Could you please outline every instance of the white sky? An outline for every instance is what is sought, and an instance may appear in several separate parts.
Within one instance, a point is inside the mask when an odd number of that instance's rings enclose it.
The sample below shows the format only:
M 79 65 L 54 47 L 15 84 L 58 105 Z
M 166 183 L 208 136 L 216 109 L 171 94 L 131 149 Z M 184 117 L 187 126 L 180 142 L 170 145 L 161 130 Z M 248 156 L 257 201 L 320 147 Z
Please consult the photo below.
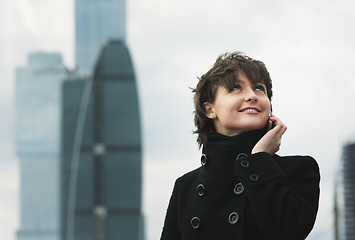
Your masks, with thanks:
M 240 50 L 265 63 L 273 80 L 274 89 L 273 110 L 288 126 L 279 154 L 306 154 L 315 157 L 320 165 L 322 176 L 320 212 L 314 229 L 309 239 L 332 240 L 332 207 L 334 172 L 338 167 L 342 144 L 355 136 L 354 80 L 353 71 L 355 60 L 355 2 L 348 0 L 291 0 L 287 1 L 277 0 L 266 1 L 258 0 L 221 0 L 217 1 L 195 0 L 127 0 L 128 43 L 135 65 L 140 93 L 144 133 L 144 213 L 146 217 L 147 240 L 159 239 L 165 212 L 174 180 L 185 172 L 199 166 L 199 153 L 193 134 L 192 95 L 189 89 L 197 84 L 197 77 L 207 71 L 219 54 L 228 51 Z M 0 225 L 0 236 L 4 239 L 13 240 L 18 224 L 18 163 L 13 149 L 14 117 L 14 67 L 26 64 L 27 52 L 40 51 L 60 51 L 67 66 L 73 67 L 73 0 L 1 0 L 0 5 L 0 71 L 2 75 L 0 82 L 0 113 L 2 120 L 0 127 Z

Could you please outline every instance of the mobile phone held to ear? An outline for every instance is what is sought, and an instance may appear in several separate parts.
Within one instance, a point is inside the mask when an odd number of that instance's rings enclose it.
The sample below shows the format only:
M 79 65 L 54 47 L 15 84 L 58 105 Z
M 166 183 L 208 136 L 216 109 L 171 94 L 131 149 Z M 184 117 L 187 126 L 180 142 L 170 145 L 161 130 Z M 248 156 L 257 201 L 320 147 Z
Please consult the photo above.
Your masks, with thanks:
M 274 122 L 270 120 L 268 122 L 268 131 L 272 129 L 276 126 L 275 122 Z
M 272 112 L 271 110 L 269 114 L 268 125 L 268 130 L 267 131 L 271 130 L 272 129 L 276 126 L 275 122 L 271 121 L 270 118 L 272 116 Z

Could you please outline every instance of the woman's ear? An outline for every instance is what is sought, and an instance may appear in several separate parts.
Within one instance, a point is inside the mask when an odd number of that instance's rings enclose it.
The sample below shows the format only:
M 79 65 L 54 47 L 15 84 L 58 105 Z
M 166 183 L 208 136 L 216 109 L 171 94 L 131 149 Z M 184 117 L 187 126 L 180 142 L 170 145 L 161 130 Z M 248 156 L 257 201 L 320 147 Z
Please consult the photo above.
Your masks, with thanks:
M 206 102 L 204 102 L 203 107 L 204 105 L 205 114 L 208 118 L 212 119 L 216 119 L 217 117 L 216 113 L 215 113 L 213 108 L 213 104 Z

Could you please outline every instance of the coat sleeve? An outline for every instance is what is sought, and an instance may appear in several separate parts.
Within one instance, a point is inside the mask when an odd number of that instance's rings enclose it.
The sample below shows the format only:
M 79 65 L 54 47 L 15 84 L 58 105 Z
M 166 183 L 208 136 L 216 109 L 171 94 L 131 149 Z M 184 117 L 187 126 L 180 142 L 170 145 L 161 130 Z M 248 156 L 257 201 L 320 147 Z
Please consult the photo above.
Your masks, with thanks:
M 180 236 L 178 223 L 177 208 L 177 182 L 176 180 L 173 190 L 169 203 L 165 219 L 164 226 L 162 231 L 161 240 L 181 240 Z
M 265 239 L 279 239 L 298 240 L 305 239 L 313 227 L 318 209 L 319 195 L 319 184 L 320 178 L 318 165 L 314 159 L 310 157 L 297 156 L 293 157 L 286 157 L 283 169 L 272 156 L 267 153 L 262 152 L 236 160 L 235 170 L 246 190 L 247 198 L 253 213 L 256 218 L 259 228 L 264 235 Z

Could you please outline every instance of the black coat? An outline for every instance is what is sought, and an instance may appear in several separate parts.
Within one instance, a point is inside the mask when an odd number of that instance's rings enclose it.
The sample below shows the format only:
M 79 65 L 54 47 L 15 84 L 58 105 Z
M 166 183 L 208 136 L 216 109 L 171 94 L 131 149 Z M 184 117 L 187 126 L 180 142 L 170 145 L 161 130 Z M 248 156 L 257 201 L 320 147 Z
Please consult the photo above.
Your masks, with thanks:
M 305 239 L 313 227 L 318 209 L 320 176 L 318 166 L 315 160 L 308 156 L 293 156 L 281 157 L 277 155 L 272 156 L 265 152 L 250 155 L 251 149 L 263 134 L 259 130 L 250 133 L 231 137 L 227 137 L 214 132 L 209 138 L 208 142 L 204 148 L 201 160 L 202 166 L 195 170 L 184 175 L 176 180 L 167 212 L 161 240 L 240 240 L 301 240 Z

